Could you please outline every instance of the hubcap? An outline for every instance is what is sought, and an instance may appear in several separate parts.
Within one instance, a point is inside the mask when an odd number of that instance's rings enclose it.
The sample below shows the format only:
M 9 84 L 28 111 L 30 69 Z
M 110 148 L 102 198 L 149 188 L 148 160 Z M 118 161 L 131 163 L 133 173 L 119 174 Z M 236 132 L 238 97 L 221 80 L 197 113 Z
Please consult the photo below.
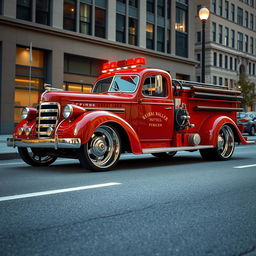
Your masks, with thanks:
M 230 127 L 225 125 L 225 126 L 222 127 L 218 136 L 218 142 L 217 144 L 218 150 L 220 154 L 223 158 L 229 158 L 233 153 L 235 145 L 234 136 L 232 129 Z
M 120 153 L 120 147 L 121 149 L 119 138 L 115 130 L 108 126 L 102 126 L 98 128 L 97 128 L 90 140 L 87 144 L 87 148 L 88 156 L 92 164 L 93 164 L 98 167 L 103 168 L 107 168 L 114 164 L 118 158 Z

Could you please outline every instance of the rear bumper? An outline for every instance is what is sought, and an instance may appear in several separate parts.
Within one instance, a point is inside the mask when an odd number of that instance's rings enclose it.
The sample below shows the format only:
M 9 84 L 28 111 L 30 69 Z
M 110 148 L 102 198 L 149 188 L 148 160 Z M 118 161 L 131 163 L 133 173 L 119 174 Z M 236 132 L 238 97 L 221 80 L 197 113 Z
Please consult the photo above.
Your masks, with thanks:
M 51 148 L 55 149 L 62 148 L 71 149 L 75 149 L 80 148 L 81 144 L 81 140 L 78 138 L 65 138 L 45 139 L 22 139 L 12 138 L 8 138 L 7 141 L 7 146 L 14 147 L 21 147 L 40 148 Z

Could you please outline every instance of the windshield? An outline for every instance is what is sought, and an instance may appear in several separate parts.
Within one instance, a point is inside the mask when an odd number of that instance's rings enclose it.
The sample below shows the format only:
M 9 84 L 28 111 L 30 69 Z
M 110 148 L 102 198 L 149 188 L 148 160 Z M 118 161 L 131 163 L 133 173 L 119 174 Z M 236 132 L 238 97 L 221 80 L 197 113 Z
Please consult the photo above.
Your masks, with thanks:
M 136 89 L 138 84 L 139 78 L 137 75 L 117 75 L 117 76 L 105 78 L 98 81 L 95 85 L 93 91 L 93 93 L 97 93 L 114 92 L 134 92 Z

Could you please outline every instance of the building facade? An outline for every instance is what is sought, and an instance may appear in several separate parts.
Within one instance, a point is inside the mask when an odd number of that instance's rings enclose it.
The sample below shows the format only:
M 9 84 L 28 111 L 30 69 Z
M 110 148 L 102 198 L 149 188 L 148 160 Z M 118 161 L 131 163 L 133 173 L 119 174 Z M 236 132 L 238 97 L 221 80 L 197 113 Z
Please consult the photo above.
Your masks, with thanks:
M 197 0 L 196 2 L 198 11 L 203 6 L 207 7 L 210 11 L 209 19 L 207 20 L 206 27 L 205 78 L 206 82 L 214 84 L 224 85 L 230 88 L 237 88 L 240 74 L 246 74 L 250 80 L 256 84 L 256 0 L 204 0 Z M 198 17 L 196 22 L 195 47 L 195 59 L 200 62 L 201 58 L 201 36 L 202 24 Z M 201 68 L 199 63 L 196 69 L 196 80 L 201 81 Z M 255 106 L 252 110 L 256 111 Z
M 176 78 L 194 80 L 195 76 L 194 44 L 195 24 L 195 6 L 187 0 L 180 0 L 174 1 L 166 0 L 59 0 L 0 0 L 0 134 L 11 133 L 15 125 L 20 119 L 21 108 L 28 105 L 35 106 L 43 90 L 44 83 L 49 83 L 55 87 L 70 91 L 89 92 L 96 78 L 100 74 L 102 65 L 105 61 L 113 61 L 141 56 L 146 58 L 147 66 L 164 69 Z

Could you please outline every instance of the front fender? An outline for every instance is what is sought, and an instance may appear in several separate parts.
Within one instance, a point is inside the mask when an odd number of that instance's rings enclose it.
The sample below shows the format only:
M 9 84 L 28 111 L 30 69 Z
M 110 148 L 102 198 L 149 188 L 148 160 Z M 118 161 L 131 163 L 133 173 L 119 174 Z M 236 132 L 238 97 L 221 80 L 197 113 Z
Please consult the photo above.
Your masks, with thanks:
M 105 111 L 95 111 L 91 112 L 87 112 L 78 117 L 71 122 L 65 120 L 58 128 L 57 135 L 59 131 L 66 131 L 63 133 L 69 133 L 69 137 L 71 132 L 73 133 L 74 137 L 81 139 L 81 144 L 86 144 L 90 139 L 94 132 L 100 125 L 111 122 L 116 124 L 120 126 L 124 129 L 128 136 L 130 143 L 132 152 L 135 154 L 142 154 L 142 149 L 141 144 L 137 134 L 130 124 L 126 121 L 120 117 L 112 113 Z
M 222 126 L 226 124 L 230 126 L 232 129 L 234 133 L 237 142 L 238 141 L 239 141 L 243 144 L 247 144 L 247 143 L 245 139 L 242 135 L 236 123 L 230 118 L 226 116 L 212 116 L 204 121 L 204 122 L 201 126 L 200 130 L 201 142 L 202 145 L 212 145 L 217 146 L 217 138 Z

